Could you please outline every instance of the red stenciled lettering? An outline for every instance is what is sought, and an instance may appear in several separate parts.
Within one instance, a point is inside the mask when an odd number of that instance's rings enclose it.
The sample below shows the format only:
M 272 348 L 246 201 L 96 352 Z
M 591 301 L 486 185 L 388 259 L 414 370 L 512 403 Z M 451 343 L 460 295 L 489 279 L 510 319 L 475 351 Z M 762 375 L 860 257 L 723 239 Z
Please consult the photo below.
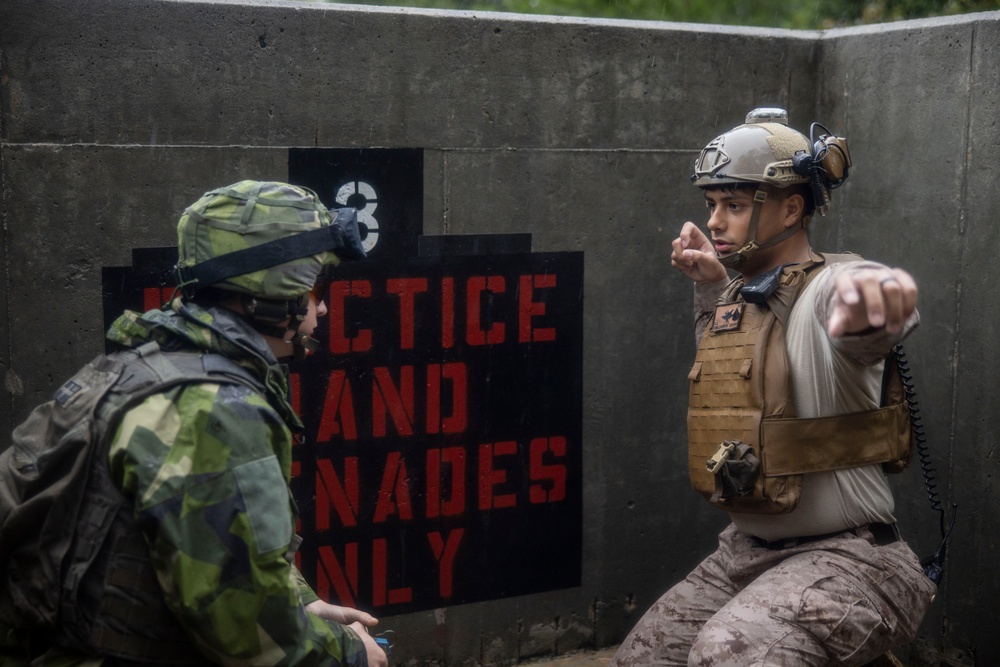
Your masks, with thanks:
M 442 329 L 441 342 L 443 349 L 451 349 L 454 345 L 454 321 L 455 295 L 454 278 L 450 277 L 443 277 L 441 285 L 442 306 L 441 319 L 441 325 Z
M 143 289 L 143 304 L 144 312 L 149 310 L 158 309 L 169 301 L 174 291 L 174 287 L 164 288 L 148 287 Z
M 343 370 L 333 370 L 329 377 L 327 390 L 316 438 L 317 442 L 329 442 L 333 436 L 342 433 L 345 440 L 356 440 L 358 436 L 354 411 L 353 396 L 348 378 Z
M 441 366 L 434 364 L 427 367 L 427 405 L 425 429 L 427 434 L 435 434 L 440 432 L 441 428 Z
M 409 436 L 413 434 L 414 394 L 414 375 L 412 366 L 401 366 L 400 371 L 400 381 L 398 389 L 386 367 L 378 367 L 374 369 L 372 389 L 373 407 L 373 435 L 378 437 L 387 435 L 387 423 L 390 416 L 399 436 Z
M 442 598 L 451 598 L 453 593 L 454 560 L 465 529 L 458 528 L 450 531 L 446 540 L 437 532 L 428 533 L 428 538 L 435 558 L 439 565 L 439 593 Z
M 358 581 L 358 543 L 347 543 L 345 547 L 344 562 L 346 567 L 342 567 L 332 547 L 326 546 L 318 547 L 317 580 L 316 591 L 320 598 L 325 600 L 336 599 L 342 605 L 352 607 L 356 606 L 355 599 Z
M 546 315 L 546 306 L 544 302 L 536 302 L 532 300 L 534 290 L 540 288 L 551 288 L 556 286 L 556 274 L 543 274 L 539 275 L 520 275 L 519 302 L 519 343 L 555 341 L 556 337 L 556 329 L 551 327 L 541 328 L 532 328 L 532 318 Z
M 374 523 L 384 523 L 391 514 L 397 514 L 401 520 L 409 520 L 413 518 L 406 466 L 399 452 L 389 452 L 384 470 L 378 498 L 373 519 Z
M 356 280 L 354 281 L 333 281 L 330 286 L 329 293 L 329 350 L 335 354 L 346 354 L 350 352 L 365 352 L 372 349 L 372 332 L 368 329 L 359 329 L 354 337 L 347 337 L 347 305 L 348 297 L 361 298 L 371 298 L 371 283 L 366 280 Z
M 479 448 L 479 509 L 483 511 L 493 509 L 513 507 L 516 503 L 516 494 L 495 494 L 495 487 L 505 482 L 507 478 L 506 470 L 494 468 L 494 458 L 501 456 L 515 455 L 518 447 L 515 441 L 504 441 L 492 444 L 482 444 Z
M 397 295 L 399 299 L 400 349 L 410 349 L 414 348 L 415 328 L 415 295 L 428 291 L 428 282 L 426 278 L 403 278 L 401 279 L 388 279 L 386 288 L 388 293 Z
M 493 294 L 505 292 L 505 280 L 503 276 L 474 276 L 469 278 L 467 282 L 466 337 L 468 344 L 477 346 L 503 343 L 505 338 L 505 325 L 501 322 L 489 322 L 486 329 L 482 320 L 482 303 L 484 293 Z
M 317 459 L 316 464 L 316 530 L 321 531 L 331 528 L 330 507 L 334 509 L 341 525 L 347 527 L 356 526 L 359 508 L 360 491 L 358 457 L 345 457 L 343 462 L 344 468 L 343 483 L 338 475 L 329 459 Z
M 426 497 L 426 512 L 428 518 L 436 518 L 440 516 L 459 516 L 465 511 L 465 477 L 466 453 L 463 447 L 451 447 L 447 448 L 427 450 L 426 467 L 427 490 Z M 443 486 L 447 486 L 447 498 L 442 492 Z M 442 464 L 446 465 L 448 474 L 444 475 Z
M 534 482 L 545 482 L 545 484 L 531 484 L 529 490 L 529 499 L 532 504 L 552 503 L 561 501 L 566 498 L 566 490 L 567 470 L 565 464 L 553 464 L 547 465 L 545 461 L 546 455 L 550 453 L 555 458 L 565 458 L 567 446 L 565 437 L 557 436 L 549 438 L 534 438 L 530 444 L 530 457 L 529 477 Z
M 427 367 L 427 407 L 425 431 L 429 434 L 443 433 L 452 434 L 463 432 L 467 425 L 467 413 L 468 373 L 466 365 L 460 361 L 441 365 L 431 365 Z M 442 419 L 441 401 L 442 397 L 442 379 L 451 381 L 451 413 Z
M 412 601 L 412 589 L 408 587 L 390 589 L 388 583 L 388 564 L 387 543 L 384 538 L 378 538 L 373 541 L 373 602 L 374 606 L 383 606 L 387 604 L 400 604 Z

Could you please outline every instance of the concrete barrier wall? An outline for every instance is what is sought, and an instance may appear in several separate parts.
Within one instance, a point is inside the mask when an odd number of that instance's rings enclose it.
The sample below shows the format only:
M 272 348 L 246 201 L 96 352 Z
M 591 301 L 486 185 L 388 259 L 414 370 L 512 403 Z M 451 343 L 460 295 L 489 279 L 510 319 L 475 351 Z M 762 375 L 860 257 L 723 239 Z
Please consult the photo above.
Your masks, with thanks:
M 670 242 L 684 220 L 704 220 L 700 195 L 687 182 L 693 160 L 706 142 L 757 105 L 785 105 L 796 128 L 817 119 L 850 139 L 856 169 L 812 234 L 817 248 L 850 250 L 911 269 L 922 286 L 923 325 L 908 344 L 943 499 L 960 503 L 945 584 L 915 646 L 899 652 L 914 664 L 937 664 L 945 653 L 953 664 L 995 664 L 1000 656 L 990 617 L 1000 586 L 992 575 L 1000 525 L 993 433 L 999 428 L 991 257 L 999 239 L 991 214 L 1000 204 L 994 178 L 1000 13 L 825 32 L 796 32 L 645 22 L 599 21 L 300 3 L 185 2 L 169 0 L 6 0 L 0 7 L 0 101 L 4 280 L 0 285 L 0 371 L 4 378 L 0 431 L 6 433 L 72 371 L 102 349 L 102 267 L 129 265 L 133 248 L 172 245 L 179 212 L 208 188 L 246 178 L 286 180 L 289 147 L 421 148 L 424 152 L 424 234 L 531 233 L 533 251 L 584 253 L 582 584 L 578 587 L 382 618 L 398 635 L 397 658 L 417 664 L 502 664 L 619 642 L 655 598 L 708 552 L 724 520 L 691 494 L 685 468 L 686 373 L 693 355 L 690 286 L 669 268 Z M 937 519 L 928 509 L 919 469 L 893 479 L 902 526 L 920 554 L 936 547 Z

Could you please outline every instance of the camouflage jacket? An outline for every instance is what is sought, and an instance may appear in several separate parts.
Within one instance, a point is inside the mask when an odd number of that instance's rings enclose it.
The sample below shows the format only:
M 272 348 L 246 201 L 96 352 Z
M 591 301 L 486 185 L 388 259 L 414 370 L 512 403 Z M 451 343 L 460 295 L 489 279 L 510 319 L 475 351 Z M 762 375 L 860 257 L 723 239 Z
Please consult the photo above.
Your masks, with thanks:
M 165 350 L 192 350 L 221 354 L 251 371 L 266 387 L 266 396 L 239 385 L 201 383 L 181 385 L 146 399 L 124 415 L 110 442 L 109 464 L 113 482 L 134 504 L 135 517 L 144 534 L 166 603 L 199 650 L 213 662 L 228 665 L 368 665 L 363 643 L 351 629 L 305 612 L 303 605 L 318 599 L 288 558 L 294 535 L 295 509 L 289 491 L 292 433 L 302 427 L 289 402 L 286 375 L 261 336 L 239 317 L 223 309 L 204 309 L 178 299 L 168 309 L 124 314 L 109 328 L 108 339 L 129 349 L 154 340 Z

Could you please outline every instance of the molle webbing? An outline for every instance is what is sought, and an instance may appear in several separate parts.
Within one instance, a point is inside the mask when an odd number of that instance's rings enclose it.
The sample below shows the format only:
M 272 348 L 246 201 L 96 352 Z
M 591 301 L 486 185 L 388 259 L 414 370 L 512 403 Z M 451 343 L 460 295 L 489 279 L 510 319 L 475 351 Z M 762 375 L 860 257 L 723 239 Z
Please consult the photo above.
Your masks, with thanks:
M 710 496 L 715 490 L 715 476 L 705 468 L 705 463 L 717 450 L 721 442 L 728 440 L 741 440 L 756 448 L 762 401 L 761 388 L 755 380 L 762 365 L 763 346 L 756 345 L 759 328 L 763 326 L 771 327 L 775 320 L 769 311 L 758 308 L 746 308 L 740 330 L 721 335 L 705 334 L 699 348 L 694 366 L 689 376 L 690 386 L 688 421 L 689 447 L 689 466 L 692 483 L 696 489 Z
M 135 525 L 129 507 L 123 507 L 107 541 L 114 545 L 106 555 L 104 580 L 90 582 L 88 596 L 81 595 L 81 602 L 97 612 L 91 621 L 86 644 L 118 659 L 111 662 L 115 667 L 134 663 L 148 665 L 201 665 L 207 662 L 191 641 L 164 602 L 163 594 L 141 533 Z M 95 599 L 86 599 L 96 593 L 100 596 Z
M 883 408 L 863 412 L 820 418 L 797 418 L 791 396 L 783 318 L 778 318 L 773 308 L 744 303 L 738 330 L 706 333 L 703 337 L 691 372 L 688 420 L 689 446 L 689 468 L 692 485 L 716 506 L 734 512 L 781 513 L 793 510 L 801 493 L 801 474 L 883 463 L 887 472 L 898 472 L 907 466 L 911 449 L 912 432 L 902 386 L 894 357 L 887 358 L 883 386 Z M 760 461 L 760 470 L 751 495 L 719 499 L 716 475 L 706 469 L 706 462 L 719 452 L 723 442 L 746 442 Z M 793 303 L 807 283 L 819 273 L 822 263 L 812 263 L 785 273 L 782 280 L 786 303 Z M 857 256 L 827 256 L 827 264 L 855 260 Z M 738 285 L 723 293 L 723 302 L 736 299 Z M 805 281 L 794 276 L 805 270 Z

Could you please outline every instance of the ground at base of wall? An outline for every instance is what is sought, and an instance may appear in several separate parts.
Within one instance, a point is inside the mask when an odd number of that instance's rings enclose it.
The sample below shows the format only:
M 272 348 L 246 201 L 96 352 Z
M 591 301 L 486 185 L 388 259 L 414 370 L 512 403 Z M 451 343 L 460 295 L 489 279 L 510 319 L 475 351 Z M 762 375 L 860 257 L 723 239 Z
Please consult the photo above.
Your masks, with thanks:
M 607 667 L 617 648 L 616 646 L 592 651 L 577 652 L 556 657 L 538 659 L 530 662 L 520 663 L 517 667 Z

